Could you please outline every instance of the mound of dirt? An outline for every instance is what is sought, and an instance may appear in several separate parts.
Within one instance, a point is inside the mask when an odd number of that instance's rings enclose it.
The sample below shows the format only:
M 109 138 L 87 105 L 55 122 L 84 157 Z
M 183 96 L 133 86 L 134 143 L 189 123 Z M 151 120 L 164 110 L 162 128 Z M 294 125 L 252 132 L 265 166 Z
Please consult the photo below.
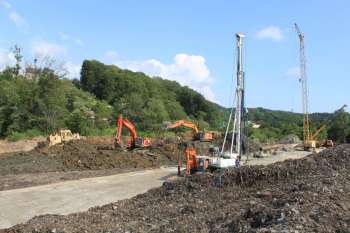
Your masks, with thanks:
M 106 145 L 112 145 L 114 140 L 113 137 L 114 136 L 88 136 L 87 135 L 86 140 L 89 144 L 97 145 L 101 145 L 105 144 Z
M 61 144 L 55 145 L 51 147 L 39 147 L 34 150 L 27 152 L 22 152 L 3 154 L 0 160 L 0 175 L 18 174 L 44 172 L 59 171 L 101 170 L 118 168 L 122 169 L 137 168 L 151 168 L 167 165 L 176 164 L 178 155 L 174 153 L 174 147 L 170 146 L 158 149 L 133 151 L 129 152 L 107 149 L 104 146 L 92 144 L 85 140 L 76 140 Z
M 55 215 L 47 215 L 36 217 L 25 224 L 21 224 L 0 232 L 8 233 L 19 232 L 153 232 L 236 232 L 240 233 L 261 232 L 327 232 L 348 233 L 350 228 L 350 145 L 344 145 L 298 160 L 292 160 L 264 166 L 243 167 L 213 174 L 197 175 L 181 180 L 164 183 L 162 187 L 155 189 L 131 199 L 121 201 L 100 207 L 92 208 L 85 212 L 63 216 Z

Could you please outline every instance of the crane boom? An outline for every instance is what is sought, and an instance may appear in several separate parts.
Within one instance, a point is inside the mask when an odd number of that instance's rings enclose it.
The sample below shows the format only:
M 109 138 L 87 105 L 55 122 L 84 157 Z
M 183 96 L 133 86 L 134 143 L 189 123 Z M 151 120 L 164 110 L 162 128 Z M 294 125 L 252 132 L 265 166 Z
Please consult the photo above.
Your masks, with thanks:
M 306 61 L 304 43 L 304 35 L 301 31 L 298 25 L 295 22 L 294 26 L 299 38 L 300 47 L 299 51 L 300 67 L 300 77 L 299 81 L 301 82 L 302 86 L 302 104 L 304 117 L 303 120 L 303 135 L 304 143 L 310 140 L 310 132 L 309 117 L 308 108 L 309 103 L 307 78 L 306 67 Z
M 316 140 L 319 133 L 326 128 L 328 123 L 333 119 L 346 107 L 348 106 L 345 103 L 342 107 L 335 111 L 331 117 L 325 121 L 325 122 L 316 132 L 311 135 L 311 140 Z

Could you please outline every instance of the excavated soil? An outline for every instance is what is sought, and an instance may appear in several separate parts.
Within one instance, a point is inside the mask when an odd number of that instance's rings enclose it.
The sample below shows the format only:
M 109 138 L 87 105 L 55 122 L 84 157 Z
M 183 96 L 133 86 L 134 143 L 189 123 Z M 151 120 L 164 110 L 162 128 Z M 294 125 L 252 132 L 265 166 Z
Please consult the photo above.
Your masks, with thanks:
M 160 147 L 146 150 L 123 151 L 112 149 L 107 138 L 100 139 L 96 138 L 88 140 L 71 141 L 64 144 L 57 145 L 50 147 L 37 147 L 36 149 L 26 152 L 5 153 L 0 156 L 0 190 L 26 187 L 40 184 L 44 184 L 66 180 L 76 179 L 97 176 L 110 175 L 122 172 L 144 169 L 156 168 L 162 166 L 173 165 L 177 164 L 178 155 L 176 151 L 176 145 L 163 143 Z
M 131 151 L 120 151 L 111 149 L 107 146 L 91 144 L 84 140 L 80 140 L 78 141 L 71 141 L 64 144 L 57 145 L 50 147 L 38 148 L 28 152 L 20 152 L 3 154 L 0 160 L 0 175 L 31 173 L 59 171 L 95 170 L 121 168 L 123 169 L 132 168 L 149 168 L 174 163 L 177 159 L 172 150 L 171 147 L 169 152 L 166 148 L 162 148 L 162 152 L 158 149 Z
M 64 216 L 58 215 L 47 215 L 36 217 L 24 224 L 17 225 L 9 229 L 0 231 L 2 233 L 25 232 L 131 232 L 248 232 L 323 232 L 350 233 L 350 145 L 342 145 L 299 160 L 289 160 L 265 166 L 248 166 L 210 174 L 195 175 L 186 179 L 163 183 L 162 187 L 153 189 L 146 193 L 127 200 L 89 209 L 88 211 Z

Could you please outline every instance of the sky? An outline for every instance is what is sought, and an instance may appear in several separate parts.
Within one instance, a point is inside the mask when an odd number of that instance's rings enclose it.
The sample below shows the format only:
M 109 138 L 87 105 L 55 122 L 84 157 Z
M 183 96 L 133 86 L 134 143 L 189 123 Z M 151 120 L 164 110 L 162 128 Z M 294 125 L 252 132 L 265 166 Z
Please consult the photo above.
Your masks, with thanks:
M 175 80 L 200 92 L 208 99 L 224 106 L 231 106 L 233 92 L 235 87 L 236 45 L 235 33 L 241 32 L 246 35 L 244 42 L 244 65 L 246 88 L 246 106 L 251 107 L 262 107 L 270 109 L 301 112 L 301 85 L 298 80 L 299 76 L 299 41 L 293 26 L 294 22 L 298 23 L 305 36 L 305 48 L 309 89 L 309 112 L 331 112 L 345 104 L 350 104 L 350 79 L 348 70 L 350 49 L 350 0 L 268 0 L 264 1 L 256 0 L 180 0 L 176 1 L 148 0 L 113 1 L 83 0 L 63 0 L 57 1 L 35 0 L 0 0 L 0 69 L 15 62 L 11 49 L 16 44 L 22 47 L 25 63 L 31 63 L 36 57 L 40 60 L 51 59 L 68 71 L 68 78 L 78 78 L 82 62 L 86 59 L 96 59 L 107 64 L 114 64 L 122 68 L 144 72 L 149 75 Z

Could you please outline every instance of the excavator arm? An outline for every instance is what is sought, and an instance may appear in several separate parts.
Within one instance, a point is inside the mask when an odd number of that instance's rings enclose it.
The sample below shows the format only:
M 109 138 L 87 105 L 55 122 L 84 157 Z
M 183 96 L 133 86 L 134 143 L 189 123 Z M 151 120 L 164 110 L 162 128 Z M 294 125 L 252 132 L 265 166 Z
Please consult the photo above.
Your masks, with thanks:
M 179 120 L 167 126 L 166 129 L 171 129 L 182 126 L 192 129 L 192 130 L 194 134 L 194 140 L 207 141 L 212 141 L 213 139 L 213 133 L 211 132 L 200 132 L 200 131 L 196 124 L 192 122 L 183 120 Z
M 119 114 L 117 122 L 117 131 L 116 140 L 117 144 L 120 144 L 122 140 L 122 130 L 124 125 L 129 131 L 131 135 L 131 140 L 132 138 L 131 144 L 134 145 L 137 137 L 136 129 L 134 125 L 128 120 L 123 118 L 121 114 Z
M 197 126 L 192 122 L 183 120 L 178 120 L 180 121 L 177 121 L 172 124 L 168 125 L 166 129 L 171 129 L 176 128 L 182 126 L 189 128 L 191 128 L 194 132 L 194 133 L 198 134 L 199 130 Z

